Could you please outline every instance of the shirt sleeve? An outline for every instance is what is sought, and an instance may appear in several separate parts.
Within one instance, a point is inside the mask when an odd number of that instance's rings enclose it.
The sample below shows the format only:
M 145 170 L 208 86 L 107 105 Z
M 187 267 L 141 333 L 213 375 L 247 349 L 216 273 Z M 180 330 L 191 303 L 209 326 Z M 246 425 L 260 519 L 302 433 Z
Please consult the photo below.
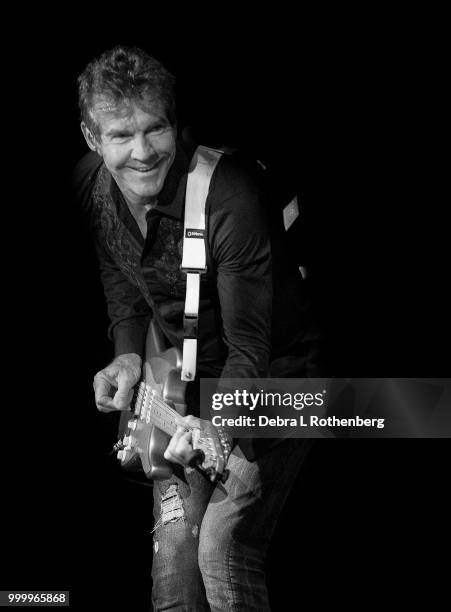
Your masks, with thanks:
M 75 204 L 80 212 L 85 231 L 90 235 L 94 242 L 110 323 L 108 330 L 108 336 L 114 343 L 115 356 L 127 353 L 136 353 L 144 357 L 146 333 L 151 316 L 151 309 L 139 289 L 128 280 L 119 268 L 96 235 L 92 222 L 92 194 L 97 173 L 102 163 L 102 159 L 97 154 L 90 152 L 79 162 L 73 174 L 73 193 Z
M 129 282 L 112 258 L 101 245 L 97 244 L 96 249 L 99 262 L 100 274 L 107 305 L 108 315 L 111 322 L 108 331 L 108 335 L 114 342 L 115 356 L 128 353 L 137 353 L 143 358 L 145 354 L 145 342 L 148 326 L 152 315 L 150 307 L 138 287 Z
M 89 229 L 92 209 L 92 194 L 97 174 L 102 164 L 102 158 L 95 153 L 91 151 L 84 155 L 76 166 L 72 174 L 72 190 L 73 204 L 77 209 L 85 228 Z
M 257 191 L 246 190 L 231 196 L 210 212 L 211 216 L 211 252 L 217 272 L 217 287 L 220 305 L 224 341 L 228 349 L 228 354 L 222 373 L 222 378 L 247 378 L 264 377 L 268 376 L 270 347 L 272 298 L 271 253 L 269 235 L 265 214 Z

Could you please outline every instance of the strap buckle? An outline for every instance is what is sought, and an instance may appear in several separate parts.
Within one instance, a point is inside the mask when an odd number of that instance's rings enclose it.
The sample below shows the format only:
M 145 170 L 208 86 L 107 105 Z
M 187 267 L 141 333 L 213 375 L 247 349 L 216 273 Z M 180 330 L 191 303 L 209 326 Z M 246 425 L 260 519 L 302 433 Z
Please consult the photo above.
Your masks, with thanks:
M 207 266 L 206 266 L 202 268 L 191 268 L 183 267 L 181 264 L 180 269 L 180 271 L 185 274 L 194 273 L 192 274 L 198 273 L 196 274 L 202 275 L 206 273 L 207 271 Z
M 197 339 L 198 337 L 198 327 L 199 317 L 196 315 L 190 315 L 184 314 L 183 321 L 184 338 Z

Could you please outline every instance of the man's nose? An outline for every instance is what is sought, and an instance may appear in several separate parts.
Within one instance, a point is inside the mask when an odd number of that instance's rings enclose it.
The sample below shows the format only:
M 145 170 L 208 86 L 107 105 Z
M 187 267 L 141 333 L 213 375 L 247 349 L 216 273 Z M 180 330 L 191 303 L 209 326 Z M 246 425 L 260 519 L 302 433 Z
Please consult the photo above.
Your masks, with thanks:
M 137 134 L 133 141 L 132 157 L 137 160 L 144 161 L 148 160 L 155 152 L 149 137 L 144 134 Z

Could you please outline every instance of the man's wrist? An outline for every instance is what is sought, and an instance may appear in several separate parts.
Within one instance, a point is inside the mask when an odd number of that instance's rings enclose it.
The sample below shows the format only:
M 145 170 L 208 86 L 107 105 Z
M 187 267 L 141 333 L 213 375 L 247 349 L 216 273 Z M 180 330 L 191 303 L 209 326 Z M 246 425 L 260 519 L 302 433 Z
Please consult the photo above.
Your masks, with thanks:
M 137 353 L 121 353 L 123 354 L 116 355 L 114 359 L 114 361 L 119 361 L 128 360 L 134 363 L 138 363 L 141 364 L 142 360 L 141 356 Z

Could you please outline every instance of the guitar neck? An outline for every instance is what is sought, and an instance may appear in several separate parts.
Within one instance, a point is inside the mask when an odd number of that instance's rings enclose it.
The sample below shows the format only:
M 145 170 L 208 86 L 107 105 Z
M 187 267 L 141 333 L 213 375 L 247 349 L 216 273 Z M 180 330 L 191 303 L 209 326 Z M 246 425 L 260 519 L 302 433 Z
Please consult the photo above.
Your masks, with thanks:
M 145 419 L 163 431 L 170 436 L 175 433 L 179 425 L 185 426 L 180 415 L 152 390 L 152 388 L 144 383 L 141 383 L 139 389 L 135 407 L 135 415 L 141 414 Z

